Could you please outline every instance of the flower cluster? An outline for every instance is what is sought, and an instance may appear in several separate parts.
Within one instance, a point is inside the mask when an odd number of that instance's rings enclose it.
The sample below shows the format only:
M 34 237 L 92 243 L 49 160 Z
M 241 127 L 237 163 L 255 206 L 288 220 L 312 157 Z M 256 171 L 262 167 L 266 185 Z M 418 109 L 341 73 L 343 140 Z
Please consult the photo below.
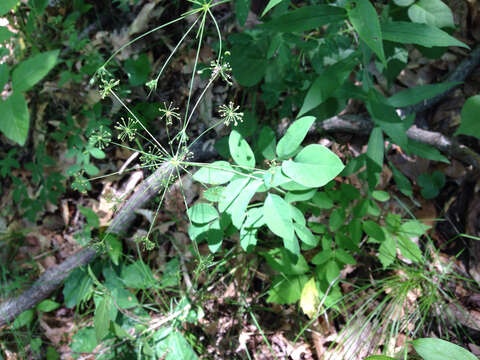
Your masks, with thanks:
M 173 103 L 171 101 L 168 107 L 166 103 L 164 103 L 163 109 L 161 106 L 159 109 L 160 113 L 162 114 L 161 119 L 165 119 L 166 123 L 167 126 L 171 126 L 173 123 L 173 119 L 181 120 L 180 119 L 180 114 L 176 112 L 178 109 L 177 107 L 173 107 Z
M 137 131 L 137 130 L 135 126 L 135 122 L 132 118 L 128 117 L 127 124 L 122 116 L 121 121 L 123 122 L 118 122 L 118 124 L 114 127 L 119 131 L 118 138 L 119 140 L 124 141 L 127 137 L 129 141 L 133 141 L 136 135 Z
M 238 122 L 242 122 L 243 120 L 243 112 L 236 112 L 239 108 L 239 106 L 234 107 L 234 106 L 233 102 L 230 102 L 228 106 L 224 104 L 220 106 L 218 111 L 223 121 L 226 126 L 233 122 L 234 126 L 238 126 Z

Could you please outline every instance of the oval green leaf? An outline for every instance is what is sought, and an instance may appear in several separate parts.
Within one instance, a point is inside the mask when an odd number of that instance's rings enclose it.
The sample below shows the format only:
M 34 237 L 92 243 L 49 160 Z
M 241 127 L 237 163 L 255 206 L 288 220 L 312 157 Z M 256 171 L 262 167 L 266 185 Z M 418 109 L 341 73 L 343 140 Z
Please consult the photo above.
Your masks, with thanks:
M 191 221 L 200 224 L 204 224 L 209 222 L 217 218 L 218 218 L 218 213 L 216 209 L 212 205 L 205 203 L 198 203 L 188 209 L 187 213 Z
M 270 230 L 276 235 L 280 237 L 290 239 L 294 237 L 294 230 L 290 205 L 281 197 L 275 194 L 268 194 L 264 204 L 263 211 L 264 218 L 265 222 Z
M 418 354 L 423 357 L 424 360 L 443 360 L 447 359 L 464 360 L 478 360 L 478 358 L 470 352 L 459 346 L 444 340 L 433 338 L 423 338 L 412 341 L 412 344 Z
M 230 181 L 234 175 L 233 169 L 229 163 L 225 161 L 216 161 L 201 168 L 193 175 L 193 179 L 197 181 L 202 183 L 214 185 L 218 185 L 226 183 Z
M 465 103 L 462 109 L 461 114 L 461 122 L 460 126 L 455 133 L 455 135 L 462 134 L 476 137 L 476 138 L 480 139 L 480 122 L 478 119 L 478 115 L 480 112 L 480 95 L 476 95 L 469 98 Z
M 285 134 L 279 141 L 277 145 L 276 150 L 278 157 L 283 158 L 287 158 L 295 153 L 307 134 L 311 126 L 315 122 L 315 117 L 311 116 L 305 116 L 293 122 L 287 130 Z
M 297 183 L 307 187 L 313 188 L 323 186 L 333 179 L 343 170 L 344 166 L 338 156 L 336 155 L 323 145 L 314 144 L 308 146 L 301 150 L 294 160 L 287 160 L 282 163 L 282 169 L 284 173 Z
M 440 0 L 421 0 L 417 2 L 408 8 L 408 15 L 411 21 L 417 23 L 425 23 L 439 28 L 446 27 L 454 28 L 455 26 L 452 12 L 448 6 Z
M 38 54 L 20 63 L 14 70 L 12 76 L 12 86 L 15 91 L 27 91 L 45 76 L 46 76 L 51 69 L 55 66 L 59 52 L 59 49 L 47 52 Z
M 24 145 L 28 135 L 29 123 L 29 114 L 27 104 L 23 94 L 14 91 L 6 100 L 2 101 L 0 99 L 0 112 L 2 115 L 2 119 L 0 119 L 0 130 L 10 139 L 22 146 Z
M 255 168 L 255 157 L 252 150 L 247 142 L 238 131 L 234 130 L 233 129 L 229 137 L 229 147 L 231 155 L 236 164 L 250 168 Z

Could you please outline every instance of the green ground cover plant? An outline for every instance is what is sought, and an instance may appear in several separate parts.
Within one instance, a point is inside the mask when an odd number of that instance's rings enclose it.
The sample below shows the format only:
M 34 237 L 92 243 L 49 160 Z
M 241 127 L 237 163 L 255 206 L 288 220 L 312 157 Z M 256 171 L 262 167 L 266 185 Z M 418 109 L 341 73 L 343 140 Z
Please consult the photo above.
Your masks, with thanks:
M 470 49 L 446 31 L 454 27 L 452 11 L 440 0 L 399 1 L 378 5 L 366 0 L 308 3 L 298 7 L 287 1 L 270 1 L 262 13 L 263 24 L 223 37 L 214 11 L 230 1 L 190 0 L 190 8 L 182 16 L 150 30 L 122 46 L 100 66 L 101 55 L 82 54 L 85 65 L 82 75 L 93 75 L 91 84 L 98 84 L 102 100 L 109 99 L 121 105 L 123 114 L 115 124 L 108 118 L 106 100 L 65 119 L 50 136 L 54 141 L 67 143 L 67 157 L 76 159 L 64 174 L 42 176 L 42 169 L 53 162 L 39 147 L 33 164 L 26 166 L 45 190 L 34 207 L 19 182 L 16 196 L 32 220 L 46 201 L 57 202 L 66 177 L 73 177 L 72 188 L 87 195 L 96 181 L 115 174 L 101 173 L 95 161 L 105 159 L 112 146 L 138 152 L 139 165 L 125 170 L 164 171 L 165 179 L 155 190 L 159 195 L 145 234 L 136 238 L 135 258 L 124 247 L 123 236 L 100 227 L 98 216 L 88 207 L 79 207 L 86 225 L 74 236 L 81 245 L 94 247 L 105 255 L 70 274 L 62 291 L 65 306 L 93 316 L 93 323 L 81 327 L 73 337 L 71 348 L 73 357 L 96 350 L 98 359 L 125 357 L 197 359 L 203 350 L 188 324 L 199 324 L 204 315 L 205 284 L 212 284 L 216 275 L 227 272 L 229 261 L 240 253 L 253 254 L 266 263 L 274 277 L 265 295 L 267 304 L 297 304 L 312 322 L 327 312 L 339 314 L 349 305 L 342 282 L 342 273 L 365 257 L 382 276 L 367 299 L 356 300 L 354 316 L 363 315 L 390 336 L 405 332 L 411 338 L 422 336 L 433 310 L 456 300 L 445 289 L 455 273 L 448 268 L 439 282 L 429 281 L 432 243 L 427 235 L 430 228 L 406 212 L 393 212 L 386 206 L 396 198 L 379 188 L 382 170 L 390 167 L 398 192 L 413 199 L 412 183 L 384 155 L 395 145 L 408 154 L 446 163 L 450 161 L 432 146 L 407 136 L 415 121 L 415 105 L 427 101 L 460 83 L 450 82 L 420 86 L 395 93 L 389 91 L 396 77 L 408 63 L 408 54 L 413 48 L 437 58 L 450 46 Z M 169 260 L 161 270 L 154 269 L 141 257 L 159 244 L 157 218 L 172 183 L 180 183 L 191 245 L 187 249 L 196 259 L 193 282 L 184 286 L 181 254 Z M 83 78 L 72 71 L 73 59 L 56 49 L 30 56 L 11 71 L 13 93 L 2 104 L 16 109 L 16 97 L 25 103 L 13 129 L 0 127 L 5 136 L 23 146 L 27 138 L 29 119 L 23 94 L 61 63 L 60 82 L 80 82 Z M 372 119 L 366 152 L 352 159 L 312 140 L 311 131 L 343 110 L 352 98 L 364 107 Z M 167 66 L 190 38 L 194 38 L 195 59 L 190 72 L 187 101 L 181 108 L 172 101 L 135 107 L 126 100 L 129 87 L 143 86 L 150 95 L 156 91 Z M 143 54 L 123 62 L 115 58 L 122 50 L 151 34 L 188 19 L 189 26 L 153 78 L 149 58 Z M 241 95 L 218 106 L 216 119 L 197 135 L 189 133 L 205 95 L 218 82 L 231 86 L 235 82 L 244 87 Z M 227 135 L 214 145 L 223 159 L 205 163 L 194 160 L 193 146 L 219 128 L 231 126 Z M 435 360 L 429 349 L 440 347 L 469 359 L 469 354 L 456 345 L 431 339 L 415 339 L 412 346 L 425 360 Z M 90 6 L 77 0 L 71 20 L 56 19 L 69 35 L 69 48 L 75 52 L 85 47 L 72 24 Z M 435 198 L 446 182 L 441 172 L 421 175 L 417 182 L 425 199 Z M 478 95 L 466 102 L 458 134 L 477 136 L 474 115 L 478 106 Z M 47 299 L 34 309 L 22 313 L 12 324 L 13 331 L 32 324 L 37 311 L 52 311 L 60 304 Z M 34 1 L 23 32 L 32 37 L 40 26 L 46 2 Z M 422 291 L 422 300 L 407 319 L 399 319 L 395 312 L 410 291 Z M 190 175 L 202 187 L 202 197 L 192 205 L 187 202 L 182 174 Z M 147 117 L 154 106 L 169 140 L 162 144 L 155 135 L 155 126 Z M 0 174 L 4 177 L 19 165 L 14 148 L 0 163 Z M 250 4 L 247 0 L 235 1 L 237 23 L 245 25 Z M 209 64 L 200 62 L 201 49 L 207 41 L 213 42 L 215 56 Z M 35 69 L 35 75 L 22 82 L 24 68 Z M 204 84 L 199 94 L 194 94 L 195 83 L 203 76 Z M 201 287 L 197 275 L 205 271 L 210 275 Z M 281 118 L 290 119 L 282 131 L 277 129 Z M 211 254 L 202 254 L 198 247 L 205 242 Z M 376 300 L 380 304 L 372 311 L 368 304 Z M 368 359 L 389 359 L 388 355 L 376 355 Z M 392 349 L 385 345 L 382 353 L 391 355 Z M 4 77 L 7 83 L 10 70 L 7 66 Z M 453 326 L 445 317 L 445 328 Z M 405 272 L 405 278 L 399 278 L 397 272 Z M 379 92 L 380 81 L 387 87 Z M 126 74 L 128 86 L 120 77 Z

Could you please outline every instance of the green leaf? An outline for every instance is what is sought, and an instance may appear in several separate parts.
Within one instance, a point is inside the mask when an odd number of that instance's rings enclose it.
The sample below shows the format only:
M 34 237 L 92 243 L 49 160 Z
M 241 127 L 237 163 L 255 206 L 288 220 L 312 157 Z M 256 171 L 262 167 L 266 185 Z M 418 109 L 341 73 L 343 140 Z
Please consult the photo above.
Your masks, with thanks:
M 260 153 L 265 159 L 272 160 L 275 158 L 276 139 L 275 134 L 272 128 L 268 126 L 264 126 L 261 130 L 258 136 L 258 140 L 255 149 L 257 154 Z
M 341 263 L 346 264 L 356 265 L 357 262 L 356 261 L 351 254 L 346 251 L 342 249 L 336 249 L 335 252 L 335 256 L 336 260 L 340 261 Z
M 152 287 L 156 282 L 151 271 L 150 267 L 143 262 L 139 260 L 130 265 L 123 267 L 121 273 L 121 277 L 125 285 L 128 287 L 136 289 L 143 289 Z
M 386 99 L 381 94 L 374 90 L 369 93 L 369 100 L 367 104 L 367 108 L 375 124 L 379 126 L 394 142 L 404 148 L 408 147 L 408 138 L 406 134 L 407 128 L 407 123 L 400 118 L 396 112 L 395 108 L 385 103 Z
M 372 192 L 372 197 L 376 200 L 381 202 L 385 202 L 389 200 L 390 198 L 390 196 L 388 192 L 377 190 L 376 190 Z
M 261 15 L 261 17 L 265 16 L 265 14 L 271 10 L 274 7 L 283 1 L 285 0 L 270 0 L 269 2 L 263 11 Z
M 48 299 L 46 299 L 39 303 L 36 308 L 38 311 L 45 312 L 49 312 L 54 310 L 60 307 L 60 304 L 52 300 Z
M 169 360 L 197 360 L 198 358 L 189 342 L 188 342 L 180 332 L 176 330 L 172 330 L 167 337 L 160 341 L 156 342 L 155 349 L 155 358 Z
M 329 227 L 332 232 L 334 232 L 338 230 L 344 223 L 346 216 L 346 214 L 344 208 L 337 208 L 331 212 L 329 220 Z
M 218 185 L 226 183 L 230 181 L 234 175 L 233 169 L 229 163 L 225 161 L 216 161 L 201 168 L 193 175 L 193 179 L 197 181 L 202 183 L 214 185 Z
M 317 245 L 319 241 L 319 239 L 315 237 L 309 229 L 304 225 L 295 222 L 294 226 L 295 232 L 302 242 L 309 246 L 313 247 Z
M 110 307 L 113 305 L 109 296 L 103 296 L 100 301 L 95 308 L 94 319 L 93 318 L 94 323 L 95 333 L 97 342 L 100 342 L 107 334 L 109 330 L 110 324 Z
M 23 312 L 15 318 L 15 319 L 12 325 L 12 330 L 16 330 L 24 326 L 28 326 L 33 320 L 34 316 L 35 313 L 33 309 L 31 309 Z
M 72 308 L 77 305 L 87 297 L 90 293 L 92 288 L 93 282 L 85 269 L 81 268 L 77 268 L 72 271 L 64 283 L 63 295 L 64 297 L 65 307 Z
M 418 263 L 422 262 L 423 256 L 419 246 L 407 237 L 402 234 L 397 234 L 397 244 L 399 249 L 404 257 Z
M 316 5 L 312 6 L 304 6 L 295 10 L 290 11 L 263 24 L 263 27 L 278 32 L 300 32 L 315 29 L 327 24 L 341 22 L 346 18 L 346 13 L 344 9 L 336 6 L 322 5 Z
M 441 47 L 456 46 L 470 49 L 469 46 L 451 36 L 447 33 L 437 28 L 427 24 L 422 24 L 407 22 L 390 22 L 381 25 L 382 31 L 383 39 L 389 41 L 407 44 L 414 44 L 423 46 L 428 48 L 437 46 Z
M 266 260 L 269 266 L 273 269 L 285 275 L 300 275 L 305 274 L 310 271 L 309 266 L 305 259 L 301 254 L 297 256 L 294 263 L 291 255 L 286 249 L 282 248 L 276 248 L 266 253 L 262 253 Z
M 232 54 L 230 58 L 231 59 L 232 73 L 233 75 L 240 85 L 249 87 L 258 84 L 264 76 L 269 63 L 265 57 L 264 49 L 257 44 L 252 37 L 250 45 L 234 45 L 232 48 Z
M 285 134 L 279 141 L 277 145 L 276 150 L 278 157 L 283 158 L 287 158 L 295 153 L 307 134 L 311 126 L 315 122 L 315 117 L 311 116 L 305 116 L 295 121 L 290 125 Z
M 236 0 L 235 7 L 235 11 L 237 19 L 238 22 L 240 26 L 244 26 L 247 19 L 250 7 L 251 0 Z
M 108 233 L 104 238 L 107 250 L 108 253 L 112 261 L 115 265 L 119 265 L 119 261 L 122 254 L 122 243 L 114 234 Z
M 376 240 L 381 242 L 385 240 L 385 234 L 382 228 L 382 227 L 375 222 L 371 220 L 368 220 L 363 222 L 362 227 L 364 232 L 369 236 Z
M 393 0 L 394 3 L 398 6 L 405 7 L 409 6 L 415 2 L 415 0 Z
M 7 40 L 9 40 L 12 36 L 16 35 L 15 34 L 11 32 L 6 28 L 8 27 L 1 26 L 0 29 L 0 43 L 2 43 Z M 1 8 L 1 4 L 0 6 Z
M 328 98 L 332 97 L 341 85 L 344 84 L 353 69 L 358 63 L 356 55 L 354 54 L 347 58 L 327 68 L 316 78 L 306 95 L 302 106 L 297 116 L 298 117 L 315 108 L 325 102 Z
M 408 146 L 406 150 L 424 158 L 432 160 L 446 163 L 450 163 L 447 157 L 443 156 L 437 149 L 432 146 L 413 140 L 409 138 L 408 141 Z
M 207 200 L 213 202 L 219 202 L 223 198 L 222 194 L 225 187 L 221 186 L 215 186 L 209 188 L 202 193 L 203 197 Z
M 247 185 L 241 189 L 241 191 L 231 200 L 233 200 L 227 208 L 224 208 L 225 203 L 220 202 L 219 209 L 222 213 L 223 211 L 231 217 L 232 224 L 239 229 L 246 215 L 246 210 L 249 203 L 251 199 L 256 192 L 259 187 L 263 184 L 263 181 L 250 179 L 248 177 L 247 181 Z M 229 194 L 230 189 L 230 185 L 235 186 L 233 181 L 225 190 L 225 194 Z M 228 198 L 228 195 L 225 197 Z
M 218 213 L 216 209 L 212 205 L 205 203 L 197 203 L 186 211 L 191 221 L 200 224 L 204 224 L 214 220 L 218 218 Z
M 452 12 L 449 7 L 440 0 L 420 0 L 408 8 L 408 15 L 411 21 L 415 23 L 423 23 L 440 28 L 447 27 L 454 28 L 455 26 Z
M 33 87 L 38 82 L 47 75 L 50 70 L 56 65 L 58 54 L 59 56 L 59 49 L 47 52 L 37 54 L 24 61 L 14 68 L 12 75 L 12 86 L 14 90 L 18 92 L 22 91 L 26 91 Z
M 0 131 L 2 131 L 5 136 L 22 146 L 24 145 L 28 135 L 29 125 L 29 114 L 27 104 L 23 94 L 14 91 L 5 101 L 0 100 L 0 112 L 3 116 L 0 120 Z
M 250 168 L 255 168 L 255 157 L 248 143 L 237 130 L 232 130 L 229 137 L 229 145 L 230 153 L 233 159 L 238 165 L 243 166 Z
M 402 224 L 400 228 L 401 232 L 407 236 L 411 237 L 415 236 L 419 237 L 424 235 L 431 227 L 431 226 L 426 225 L 421 222 L 417 220 L 409 220 Z
M 9 76 L 9 69 L 8 65 L 4 63 L 5 64 L 0 64 L 0 90 L 4 90 L 3 89 L 8 80 Z
M 93 351 L 98 344 L 96 339 L 95 330 L 93 327 L 86 327 L 81 329 L 73 336 L 72 340 L 71 351 L 78 353 L 89 353 Z
M 266 199 L 263 207 L 263 211 L 265 222 L 270 230 L 276 235 L 285 239 L 292 239 L 294 236 L 294 230 L 290 205 L 281 197 L 278 195 L 269 193 Z
M 431 338 L 423 338 L 412 341 L 412 344 L 416 352 L 425 360 L 445 360 L 449 359 L 454 360 L 478 360 L 478 358 L 470 352 L 459 346 L 449 342 L 441 339 Z
M 396 257 L 396 245 L 395 241 L 391 235 L 386 233 L 386 237 L 384 241 L 380 245 L 378 258 L 381 263 L 383 266 L 385 268 L 393 263 Z
M 325 266 L 325 277 L 329 284 L 336 280 L 340 273 L 340 268 L 338 264 L 335 260 L 330 260 Z
M 284 276 L 278 276 L 274 279 L 271 287 L 269 291 L 268 290 L 269 297 L 267 298 L 267 302 L 279 304 L 292 304 L 296 302 L 300 299 L 302 290 L 309 278 L 307 275 L 299 275 L 297 276 L 289 276 L 285 278 Z
M 439 171 L 435 171 L 432 175 L 426 174 L 421 174 L 417 179 L 418 185 L 422 187 L 421 194 L 426 199 L 432 199 L 436 197 L 439 193 L 440 189 L 445 185 L 445 178 L 444 174 Z
M 388 98 L 387 102 L 392 106 L 399 108 L 414 105 L 423 101 L 434 97 L 445 92 L 449 89 L 457 85 L 461 84 L 461 82 L 444 82 L 446 83 L 434 84 L 429 84 L 415 87 L 404 90 L 397 93 Z
M 461 123 L 459 127 L 455 133 L 455 135 L 462 134 L 476 137 L 476 138 L 480 139 L 480 122 L 478 119 L 478 114 L 480 114 L 480 95 L 476 95 L 467 99 L 462 109 L 461 114 Z
M 349 19 L 360 38 L 378 57 L 382 63 L 386 66 L 386 61 L 383 46 L 380 24 L 376 10 L 369 0 L 354 0 L 355 7 L 348 12 Z
M 333 179 L 343 170 L 344 166 L 338 156 L 322 145 L 317 144 L 313 144 L 306 147 L 300 151 L 293 161 L 291 160 L 283 161 L 282 166 L 282 171 L 297 183 L 310 188 L 314 188 L 322 186 L 326 184 Z
M 106 156 L 105 152 L 100 149 L 93 147 L 92 147 L 88 149 L 90 154 L 95 158 L 98 159 L 104 159 Z
M 366 155 L 367 173 L 367 178 L 368 184 L 370 189 L 374 189 L 377 185 L 379 181 L 381 172 L 383 167 L 384 155 L 384 141 L 382 129 L 376 126 L 372 131 L 369 138 L 367 151 Z
M 0 1 L 0 16 L 2 16 L 4 15 L 12 9 L 19 1 L 17 0 L 4 0 Z
M 137 59 L 130 58 L 125 61 L 124 65 L 124 69 L 128 76 L 129 82 L 131 86 L 137 86 L 145 84 L 148 82 L 150 73 L 151 67 L 147 54 L 143 53 L 144 54 L 139 55 Z

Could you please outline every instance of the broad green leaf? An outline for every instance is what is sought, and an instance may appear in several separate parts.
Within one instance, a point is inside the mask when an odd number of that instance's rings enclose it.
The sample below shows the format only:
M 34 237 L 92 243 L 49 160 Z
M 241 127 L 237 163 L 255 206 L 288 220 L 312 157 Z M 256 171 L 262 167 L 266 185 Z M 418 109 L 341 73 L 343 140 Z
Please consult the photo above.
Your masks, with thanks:
M 431 226 L 426 225 L 421 222 L 417 220 L 409 220 L 402 224 L 400 228 L 401 232 L 407 236 L 411 237 L 415 236 L 419 237 L 425 234 L 431 227 Z
M 290 11 L 263 24 L 263 27 L 278 32 L 300 32 L 315 29 L 327 24 L 342 22 L 346 17 L 346 12 L 343 8 L 329 5 L 316 5 L 312 6 L 306 6 Z
M 370 0 L 356 0 L 354 8 L 348 12 L 349 19 L 360 38 L 378 57 L 382 63 L 386 66 L 386 61 L 383 47 L 382 36 L 379 19 L 375 7 L 371 4 Z
M 480 122 L 478 116 L 480 113 L 480 95 L 476 95 L 467 99 L 462 109 L 461 114 L 461 123 L 459 127 L 455 133 L 455 135 L 462 134 L 476 137 L 476 138 L 480 139 Z
M 300 240 L 307 245 L 311 246 L 313 247 L 317 245 L 319 241 L 319 239 L 315 237 L 309 229 L 304 225 L 295 222 L 294 226 L 295 232 Z
M 95 329 L 92 327 L 86 327 L 79 330 L 72 338 L 71 350 L 78 353 L 89 353 L 93 351 L 98 344 L 96 340 Z
M 90 154 L 95 158 L 98 159 L 104 159 L 106 156 L 105 152 L 98 148 L 92 147 L 88 149 Z
M 13 92 L 5 101 L 0 100 L 0 112 L 2 116 L 0 120 L 0 131 L 2 131 L 5 136 L 22 146 L 24 145 L 28 135 L 29 125 L 29 114 L 26 101 L 23 95 L 19 92 Z
M 454 28 L 455 26 L 452 12 L 448 6 L 440 0 L 420 0 L 408 8 L 408 15 L 411 21 L 415 23 L 423 23 L 440 28 L 447 27 Z
M 421 174 L 417 179 L 418 185 L 422 187 L 421 194 L 426 199 L 432 199 L 436 197 L 439 193 L 440 189 L 445 185 L 445 178 L 444 174 L 439 171 L 435 171 L 432 175 L 426 174 Z
M 423 256 L 419 246 L 407 237 L 402 234 L 398 234 L 397 237 L 397 244 L 403 256 L 417 263 L 418 263 L 422 262 L 423 258 Z
M 259 228 L 264 225 L 265 225 L 265 220 L 263 214 L 263 207 L 254 207 L 256 208 L 251 208 L 247 213 L 246 219 L 243 225 L 243 228 Z
M 285 200 L 290 203 L 300 201 L 307 201 L 311 199 L 315 194 L 317 190 L 315 189 L 310 189 L 306 190 L 294 191 L 289 191 L 285 196 Z
M 248 183 L 233 200 L 231 203 L 231 205 L 224 210 L 226 214 L 230 215 L 233 225 L 239 229 L 241 226 L 246 214 L 246 210 L 249 203 L 251 199 L 263 182 L 258 180 L 247 179 Z M 230 184 L 225 190 L 225 193 L 228 194 Z M 223 205 L 222 201 L 219 205 L 219 210 L 221 205 Z
M 366 154 L 367 176 L 368 185 L 371 190 L 375 188 L 379 181 L 381 172 L 383 167 L 384 155 L 384 141 L 382 129 L 379 127 L 375 127 L 371 132 L 368 143 L 367 153 Z
M 382 228 L 375 222 L 371 220 L 367 220 L 362 223 L 362 227 L 364 232 L 369 236 L 378 241 L 381 242 L 385 240 L 385 234 Z
M 167 360 L 197 360 L 198 358 L 190 344 L 179 331 L 173 329 L 167 337 L 162 340 L 157 342 L 155 346 L 155 358 Z
M 385 191 L 376 190 L 372 192 L 372 197 L 376 200 L 381 202 L 385 202 L 389 200 L 390 198 L 390 197 L 389 193 Z
M 396 184 L 398 188 L 405 196 L 409 197 L 413 195 L 411 184 L 407 177 L 402 173 L 390 162 L 389 163 L 390 169 L 392 170 L 393 176 Z
M 265 57 L 264 50 L 260 45 L 255 43 L 254 39 L 252 37 L 250 45 L 234 45 L 232 48 L 232 53 L 230 62 L 232 67 L 232 73 L 233 75 L 240 85 L 248 87 L 258 84 L 264 76 L 269 63 Z
M 9 78 L 9 68 L 7 64 L 3 63 L 4 64 L 0 64 L 0 90 L 4 90 L 3 89 Z
M 7 40 L 11 38 L 11 37 L 15 35 L 15 34 L 11 32 L 4 26 L 0 26 L 0 43 L 2 43 Z
M 299 275 L 295 276 L 290 276 L 286 277 L 282 276 L 278 276 L 274 279 L 271 287 L 269 291 L 268 290 L 269 297 L 267 298 L 267 302 L 281 304 L 292 304 L 296 302 L 300 299 L 302 290 L 308 280 L 308 276 L 304 275 Z
M 229 145 L 230 153 L 232 157 L 236 164 L 250 168 L 255 168 L 255 157 L 248 143 L 237 130 L 232 130 L 229 137 Z
M 271 250 L 267 253 L 262 253 L 266 260 L 269 266 L 273 269 L 285 275 L 297 275 L 306 274 L 310 269 L 308 264 L 305 259 L 301 254 L 297 256 L 294 264 L 291 254 L 285 249 L 279 247 Z
M 221 186 L 215 186 L 209 188 L 202 193 L 203 197 L 207 200 L 213 202 L 219 202 L 223 198 L 222 194 L 225 187 Z
M 454 46 L 463 47 L 469 49 L 469 46 L 451 36 L 446 32 L 427 24 L 422 24 L 407 22 L 390 22 L 381 25 L 382 31 L 383 39 L 389 41 L 407 44 L 414 44 L 423 46 L 428 48 L 437 46 L 442 47 Z
M 321 302 L 318 290 L 313 276 L 304 286 L 302 290 L 299 305 L 303 312 L 311 319 L 316 315 L 319 310 L 319 306 Z
M 405 7 L 409 6 L 415 2 L 415 0 L 393 0 L 394 3 L 398 6 Z
M 381 263 L 383 266 L 385 268 L 392 264 L 394 261 L 396 257 L 396 246 L 395 239 L 387 233 L 385 239 L 381 244 L 379 248 L 379 253 L 378 258 Z
M 356 261 L 350 253 L 340 248 L 335 250 L 335 259 L 344 264 L 347 264 L 356 265 L 357 262 Z
M 321 209 L 331 209 L 333 206 L 333 200 L 329 197 L 327 193 L 323 192 L 318 192 L 313 196 L 312 201 L 315 205 Z
M 240 239 L 240 244 L 243 250 L 249 252 L 250 252 L 257 243 L 257 235 L 258 229 L 253 228 L 251 229 L 246 229 L 245 227 L 241 227 L 239 235 Z
M 150 267 L 143 262 L 139 260 L 127 266 L 123 266 L 121 273 L 121 277 L 125 285 L 128 287 L 136 289 L 143 289 L 152 287 L 156 282 L 151 271 Z
M 354 54 L 347 58 L 327 68 L 316 78 L 306 95 L 302 106 L 297 116 L 299 117 L 323 103 L 329 98 L 333 96 L 340 86 L 344 84 L 353 69 L 358 63 L 356 55 Z
M 340 268 L 338 264 L 335 260 L 330 260 L 325 266 L 325 277 L 329 284 L 336 280 L 340 273 Z
M 65 306 L 69 308 L 73 308 L 74 306 L 79 305 L 82 301 L 88 297 L 92 289 L 93 281 L 85 270 L 81 268 L 77 268 L 72 271 L 64 283 L 63 294 L 64 298 Z
M 446 83 L 435 84 L 431 84 L 410 88 L 399 92 L 391 96 L 387 101 L 389 105 L 399 108 L 414 105 L 423 101 L 434 97 L 445 92 L 449 89 L 457 85 L 461 84 L 461 82 L 444 82 Z
M 230 182 L 227 187 L 223 191 L 224 195 L 218 206 L 218 210 L 222 213 L 229 209 L 232 205 L 235 200 L 244 189 L 247 184 L 248 184 L 250 179 L 245 177 L 241 177 L 243 178 L 238 178 Z
M 12 327 L 13 330 L 16 330 L 24 326 L 28 326 L 33 320 L 35 313 L 33 309 L 31 309 L 23 312 L 17 316 L 13 322 Z
M 412 344 L 416 352 L 425 360 L 479 360 L 476 356 L 471 353 L 463 348 L 457 345 L 441 339 L 431 338 L 423 338 L 412 341 Z
M 256 142 L 255 150 L 257 154 L 260 153 L 265 159 L 272 160 L 275 158 L 276 139 L 275 132 L 268 126 L 264 126 L 261 130 L 259 134 L 257 144 Z
M 95 309 L 94 317 L 93 322 L 94 320 L 95 333 L 97 342 L 100 342 L 107 334 L 109 330 L 110 324 L 110 307 L 112 306 L 112 302 L 109 296 L 103 296 L 100 301 L 97 305 Z
M 294 236 L 294 230 L 290 205 L 281 197 L 278 195 L 269 193 L 265 201 L 263 208 L 264 220 L 270 230 L 276 235 L 285 239 L 292 239 Z
M 35 84 L 48 74 L 48 73 L 56 64 L 59 53 L 59 50 L 54 50 L 44 53 L 40 53 L 29 58 L 14 68 L 12 75 L 12 86 L 14 90 L 18 92 L 22 91 L 26 91 L 33 87 Z
M 450 162 L 447 157 L 441 154 L 437 149 L 432 146 L 413 140 L 409 138 L 408 141 L 408 146 L 406 150 L 424 158 L 431 160 L 436 161 L 447 163 L 451 163 Z
M 197 203 L 186 211 L 191 221 L 200 224 L 204 224 L 214 220 L 218 218 L 218 213 L 216 209 L 212 205 L 205 203 Z
M 54 310 L 60 307 L 60 304 L 52 300 L 48 299 L 46 299 L 39 303 L 36 308 L 38 311 L 45 312 L 49 312 Z
M 332 232 L 334 232 L 338 230 L 344 223 L 346 216 L 346 214 L 344 208 L 337 208 L 331 212 L 329 219 L 329 227 Z
M 294 121 L 291 125 L 290 125 L 285 134 L 279 141 L 277 145 L 276 150 L 278 157 L 283 158 L 287 158 L 296 152 L 298 148 L 303 141 L 315 119 L 315 117 L 311 116 L 306 116 Z
M 407 129 L 407 123 L 401 119 L 396 112 L 395 108 L 385 103 L 383 95 L 373 90 L 369 94 L 369 100 L 367 104 L 367 108 L 375 124 L 379 126 L 394 142 L 404 148 L 408 147 L 408 138 L 406 133 Z
M 306 147 L 300 151 L 293 161 L 291 160 L 284 161 L 282 164 L 282 171 L 297 183 L 310 188 L 314 188 L 322 186 L 326 184 L 333 179 L 343 170 L 344 166 L 338 156 L 322 145 L 317 144 L 313 144 Z
M 274 7 L 283 1 L 285 0 L 270 0 L 269 2 L 263 11 L 261 15 L 261 17 L 265 16 L 265 14 L 271 10 Z
M 216 161 L 201 168 L 193 175 L 193 179 L 197 181 L 202 183 L 214 185 L 218 185 L 226 183 L 230 181 L 234 175 L 233 169 L 229 163 L 225 161 Z
M 140 55 L 135 59 L 131 58 L 127 59 L 124 63 L 124 69 L 127 74 L 129 82 L 131 86 L 137 86 L 145 84 L 148 82 L 150 73 L 151 67 L 147 54 L 144 53 Z
M 108 233 L 107 234 L 104 238 L 106 245 L 107 251 L 112 261 L 115 265 L 119 265 L 120 258 L 122 254 L 122 243 L 114 234 Z
M 114 300 L 115 298 L 115 304 L 121 309 L 127 309 L 135 307 L 139 305 L 138 301 L 135 295 L 130 292 L 124 288 L 122 287 L 117 287 L 112 290 L 112 296 Z M 163 284 L 163 277 L 162 279 L 162 286 Z
M 8 12 L 18 3 L 19 3 L 19 0 L 1 0 L 0 3 L 0 16 L 2 16 L 6 14 Z
M 251 0 L 236 0 L 235 7 L 235 11 L 238 23 L 242 26 L 244 26 L 247 19 L 250 7 Z

